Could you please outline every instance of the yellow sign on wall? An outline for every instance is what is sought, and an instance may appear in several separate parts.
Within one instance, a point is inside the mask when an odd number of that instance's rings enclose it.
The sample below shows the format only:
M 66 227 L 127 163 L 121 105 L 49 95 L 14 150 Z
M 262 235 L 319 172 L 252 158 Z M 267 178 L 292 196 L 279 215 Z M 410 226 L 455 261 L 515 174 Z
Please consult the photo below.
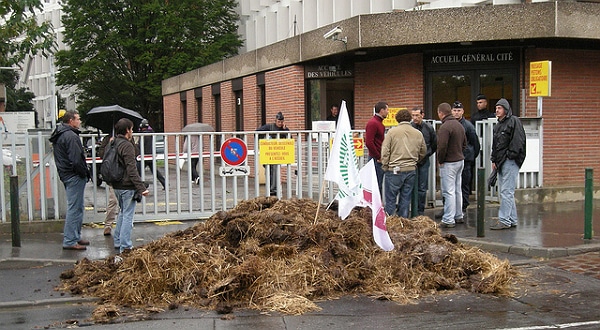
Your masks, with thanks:
M 530 96 L 535 97 L 551 96 L 551 61 L 539 61 L 535 62 L 530 62 Z
M 295 156 L 295 139 L 259 139 L 259 161 L 261 165 L 290 164 L 296 163 Z
M 388 111 L 388 115 L 383 121 L 383 125 L 386 127 L 391 127 L 399 125 L 395 118 L 397 113 L 401 110 L 406 109 L 408 108 L 388 108 L 389 112 Z

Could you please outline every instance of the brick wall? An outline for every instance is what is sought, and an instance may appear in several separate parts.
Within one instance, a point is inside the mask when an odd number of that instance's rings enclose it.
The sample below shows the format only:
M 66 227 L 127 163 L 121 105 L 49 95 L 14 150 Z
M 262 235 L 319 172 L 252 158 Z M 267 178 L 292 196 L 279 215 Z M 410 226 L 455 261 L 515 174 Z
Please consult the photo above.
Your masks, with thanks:
M 373 116 L 373 106 L 379 101 L 386 101 L 391 108 L 400 107 L 405 107 L 409 109 L 415 106 L 423 106 L 424 101 L 423 98 L 423 58 L 421 54 L 407 54 L 377 61 L 361 63 L 355 63 L 355 83 L 354 87 L 355 95 L 355 129 L 364 129 L 368 120 Z
M 552 60 L 552 82 L 551 97 L 543 97 L 543 186 L 583 186 L 585 169 L 589 167 L 594 169 L 594 180 L 597 184 L 600 180 L 600 140 L 597 135 L 600 128 L 600 109 L 598 105 L 600 101 L 600 52 L 596 51 L 577 50 L 537 49 L 526 50 L 525 81 L 524 86 L 528 86 L 529 78 L 529 62 L 533 61 Z M 537 97 L 526 97 L 526 113 L 528 117 L 535 117 L 537 112 Z
M 267 123 L 275 122 L 275 115 L 280 111 L 285 115 L 285 123 L 290 130 L 301 130 L 305 129 L 305 113 L 304 70 L 304 66 L 295 65 L 271 71 L 265 73 Z

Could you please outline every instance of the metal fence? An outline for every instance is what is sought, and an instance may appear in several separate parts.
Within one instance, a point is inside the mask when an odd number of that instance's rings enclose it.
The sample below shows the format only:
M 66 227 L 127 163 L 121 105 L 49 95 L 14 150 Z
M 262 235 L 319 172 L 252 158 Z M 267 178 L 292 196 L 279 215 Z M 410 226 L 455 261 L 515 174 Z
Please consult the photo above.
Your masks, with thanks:
M 141 153 L 148 153 L 140 158 L 143 180 L 149 183 L 150 194 L 137 205 L 135 221 L 198 219 L 208 217 L 218 211 L 231 209 L 241 201 L 259 196 L 269 196 L 270 168 L 260 164 L 259 139 L 288 138 L 293 141 L 293 160 L 290 164 L 276 165 L 276 170 L 281 174 L 277 189 L 277 196 L 281 198 L 304 198 L 319 199 L 319 194 L 323 188 L 323 202 L 329 202 L 334 198 L 336 191 L 335 185 L 324 180 L 333 132 L 295 131 L 286 132 L 284 136 L 275 136 L 268 132 L 252 132 L 153 133 L 147 133 L 152 136 L 152 145 L 146 146 L 138 133 L 133 136 L 139 140 Z M 13 133 L 0 134 L 3 151 L 4 176 L 0 176 L 1 222 L 7 222 L 10 217 L 10 193 L 8 181 L 10 176 L 18 176 L 18 191 L 21 221 L 40 221 L 64 218 L 66 206 L 64 187 L 58 177 L 49 140 L 51 130 L 31 130 L 25 134 Z M 104 220 L 109 191 L 98 175 L 101 161 L 97 156 L 97 145 L 101 137 L 94 134 L 81 134 L 81 138 L 89 153 L 87 159 L 93 179 L 87 184 L 84 197 L 86 209 L 83 222 L 100 222 Z M 242 164 L 247 172 L 240 176 L 229 176 L 228 165 L 222 160 L 220 148 L 223 142 L 233 137 L 241 139 L 248 149 L 246 162 Z M 481 163 L 489 173 L 489 157 L 492 123 L 476 127 L 483 133 Z M 436 166 L 430 166 L 428 205 L 441 205 L 437 184 Z M 198 154 L 184 148 L 184 140 L 198 136 L 200 149 Z M 198 159 L 199 185 L 192 181 L 192 159 Z M 364 148 L 364 155 L 358 157 L 359 168 L 366 164 L 368 152 Z M 165 190 L 156 179 L 158 170 L 165 176 Z M 497 198 L 497 191 L 491 190 L 486 193 L 490 199 Z M 364 131 L 353 131 L 355 137 L 362 138 Z M 435 153 L 430 162 L 435 165 Z M 434 128 L 440 123 L 434 122 Z

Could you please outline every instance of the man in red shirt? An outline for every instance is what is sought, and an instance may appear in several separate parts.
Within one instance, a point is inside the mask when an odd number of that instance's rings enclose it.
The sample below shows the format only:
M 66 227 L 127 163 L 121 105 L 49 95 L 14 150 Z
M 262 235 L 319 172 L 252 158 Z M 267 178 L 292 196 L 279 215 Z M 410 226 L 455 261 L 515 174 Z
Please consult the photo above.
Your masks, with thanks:
M 389 111 L 387 102 L 379 101 L 381 102 L 376 103 L 374 109 L 375 114 L 367 123 L 365 130 L 365 142 L 368 149 L 369 156 L 369 160 L 374 159 L 376 172 L 380 194 L 382 191 L 383 177 L 384 173 L 381 162 L 381 149 L 385 133 L 385 128 L 383 124 L 383 119 L 387 117 Z

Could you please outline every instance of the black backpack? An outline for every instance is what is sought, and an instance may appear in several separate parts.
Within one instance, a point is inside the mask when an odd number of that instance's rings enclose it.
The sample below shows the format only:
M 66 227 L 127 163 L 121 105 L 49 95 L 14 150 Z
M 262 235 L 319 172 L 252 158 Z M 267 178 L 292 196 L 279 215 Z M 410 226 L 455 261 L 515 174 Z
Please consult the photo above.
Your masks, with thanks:
M 100 171 L 102 178 L 107 184 L 111 185 L 116 182 L 121 182 L 123 179 L 125 171 L 124 165 L 117 151 L 117 145 L 118 139 L 115 139 L 108 144 L 105 149 Z

